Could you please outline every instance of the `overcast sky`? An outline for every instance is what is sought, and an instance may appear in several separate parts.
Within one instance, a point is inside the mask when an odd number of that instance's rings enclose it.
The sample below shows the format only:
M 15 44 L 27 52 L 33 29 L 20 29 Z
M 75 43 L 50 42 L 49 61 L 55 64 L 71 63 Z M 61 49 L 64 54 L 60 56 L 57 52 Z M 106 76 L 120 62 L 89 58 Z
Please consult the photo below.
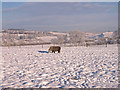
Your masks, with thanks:
M 38 3 L 33 2 L 29 3 L 30 2 L 3 2 L 2 7 L 2 13 L 3 29 L 15 28 L 20 29 L 32 30 L 51 31 L 65 31 L 78 30 L 86 32 L 96 32 L 113 31 L 117 30 L 118 26 L 118 3 L 116 2 L 108 2 L 104 3 L 100 2 L 94 3 L 96 2 L 75 2 L 77 3 L 71 2 L 48 2 L 36 2 Z

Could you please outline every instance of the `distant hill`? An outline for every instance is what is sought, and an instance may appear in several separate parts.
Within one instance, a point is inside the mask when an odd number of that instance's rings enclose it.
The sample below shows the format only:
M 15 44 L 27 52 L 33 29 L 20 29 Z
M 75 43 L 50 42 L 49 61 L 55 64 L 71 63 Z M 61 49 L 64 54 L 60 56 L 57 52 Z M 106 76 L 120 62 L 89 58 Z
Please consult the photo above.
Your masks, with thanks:
M 105 33 L 101 33 L 101 34 L 89 37 L 88 38 L 88 39 L 92 39 L 104 37 L 112 38 L 113 34 L 113 32 L 103 32 Z
M 90 33 L 86 32 L 86 34 L 84 31 L 84 35 L 86 36 L 82 37 L 83 33 L 81 34 L 77 34 L 80 32 L 75 33 L 74 31 L 74 33 L 66 32 L 62 33 L 64 32 L 48 32 L 34 31 L 18 30 L 1 30 L 2 38 L 2 46 L 9 46 L 10 44 L 10 46 L 14 45 L 12 46 L 21 45 L 38 45 L 45 44 L 56 43 L 56 41 L 58 41 L 57 43 L 61 41 L 63 44 L 63 42 L 67 43 L 71 43 L 71 42 L 73 43 L 78 42 L 76 43 L 81 43 L 82 42 L 81 37 L 82 38 L 85 38 L 82 40 L 86 41 L 84 40 L 92 40 L 93 44 L 94 43 L 94 39 L 97 39 L 103 37 L 108 37 L 110 38 L 114 36 L 118 36 L 116 34 L 118 33 L 114 32 L 115 33 L 111 32 L 97 33 Z M 81 42 L 79 41 L 80 40 L 81 40 Z M 79 38 L 81 39 L 77 39 Z

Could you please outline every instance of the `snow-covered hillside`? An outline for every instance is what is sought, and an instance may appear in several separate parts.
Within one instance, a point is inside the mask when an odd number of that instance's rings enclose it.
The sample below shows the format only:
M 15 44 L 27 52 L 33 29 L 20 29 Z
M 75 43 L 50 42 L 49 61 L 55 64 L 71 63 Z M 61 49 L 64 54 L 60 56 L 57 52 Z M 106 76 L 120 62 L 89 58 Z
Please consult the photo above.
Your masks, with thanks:
M 105 32 L 103 33 L 105 38 L 106 37 L 112 38 L 113 34 L 113 32 Z
M 65 35 L 69 36 L 69 33 L 65 33 L 55 32 L 50 32 L 51 34 L 58 35 Z
M 61 52 L 62 53 L 48 53 L 49 46 L 41 46 L 37 45 L 35 46 L 20 46 L 22 47 L 16 46 L 6 47 L 2 47 L 3 55 L 2 54 L 3 60 L 3 69 L 2 67 L 3 72 L 2 72 L 4 76 L 1 82 L 2 87 L 26 88 L 31 88 L 29 87 L 38 88 L 86 88 L 117 88 L 118 82 L 118 75 L 117 71 L 118 67 L 118 50 L 117 45 L 108 45 L 108 48 L 103 45 L 86 47 L 82 46 L 76 47 L 62 47 Z
M 57 39 L 57 36 L 45 36 L 41 37 L 37 37 L 37 39 L 40 39 L 44 41 L 42 42 L 51 42 L 52 39 Z

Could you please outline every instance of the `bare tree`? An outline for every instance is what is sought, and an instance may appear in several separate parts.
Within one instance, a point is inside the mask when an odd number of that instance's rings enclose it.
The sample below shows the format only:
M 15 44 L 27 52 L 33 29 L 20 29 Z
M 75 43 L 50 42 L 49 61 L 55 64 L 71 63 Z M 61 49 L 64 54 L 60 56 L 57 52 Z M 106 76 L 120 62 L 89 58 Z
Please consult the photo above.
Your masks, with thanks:
M 54 38 L 56 39 L 52 39 L 51 42 L 53 44 L 58 44 L 58 42 L 59 44 L 58 39 Z
M 67 41 L 67 35 L 59 35 L 58 34 L 57 39 L 53 39 L 51 40 L 52 44 L 60 44 L 61 45 L 67 43 L 68 39 Z
M 64 43 L 64 39 L 63 35 L 59 35 L 58 37 L 57 35 L 58 40 L 58 44 L 63 44 Z
M 80 44 L 78 45 L 82 44 L 81 45 L 85 42 L 85 33 L 78 31 L 73 31 L 69 33 L 70 37 L 70 41 L 69 42 L 75 45 Z

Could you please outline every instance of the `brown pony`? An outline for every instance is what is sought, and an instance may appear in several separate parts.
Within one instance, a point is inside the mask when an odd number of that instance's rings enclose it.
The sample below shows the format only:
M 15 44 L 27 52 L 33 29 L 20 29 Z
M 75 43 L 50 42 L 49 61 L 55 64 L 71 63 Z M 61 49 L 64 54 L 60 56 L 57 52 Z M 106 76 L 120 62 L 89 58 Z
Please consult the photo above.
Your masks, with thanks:
M 48 51 L 50 54 L 51 50 L 53 54 L 54 51 L 54 54 L 57 50 L 59 54 L 60 53 L 61 47 L 59 46 L 51 46 Z

